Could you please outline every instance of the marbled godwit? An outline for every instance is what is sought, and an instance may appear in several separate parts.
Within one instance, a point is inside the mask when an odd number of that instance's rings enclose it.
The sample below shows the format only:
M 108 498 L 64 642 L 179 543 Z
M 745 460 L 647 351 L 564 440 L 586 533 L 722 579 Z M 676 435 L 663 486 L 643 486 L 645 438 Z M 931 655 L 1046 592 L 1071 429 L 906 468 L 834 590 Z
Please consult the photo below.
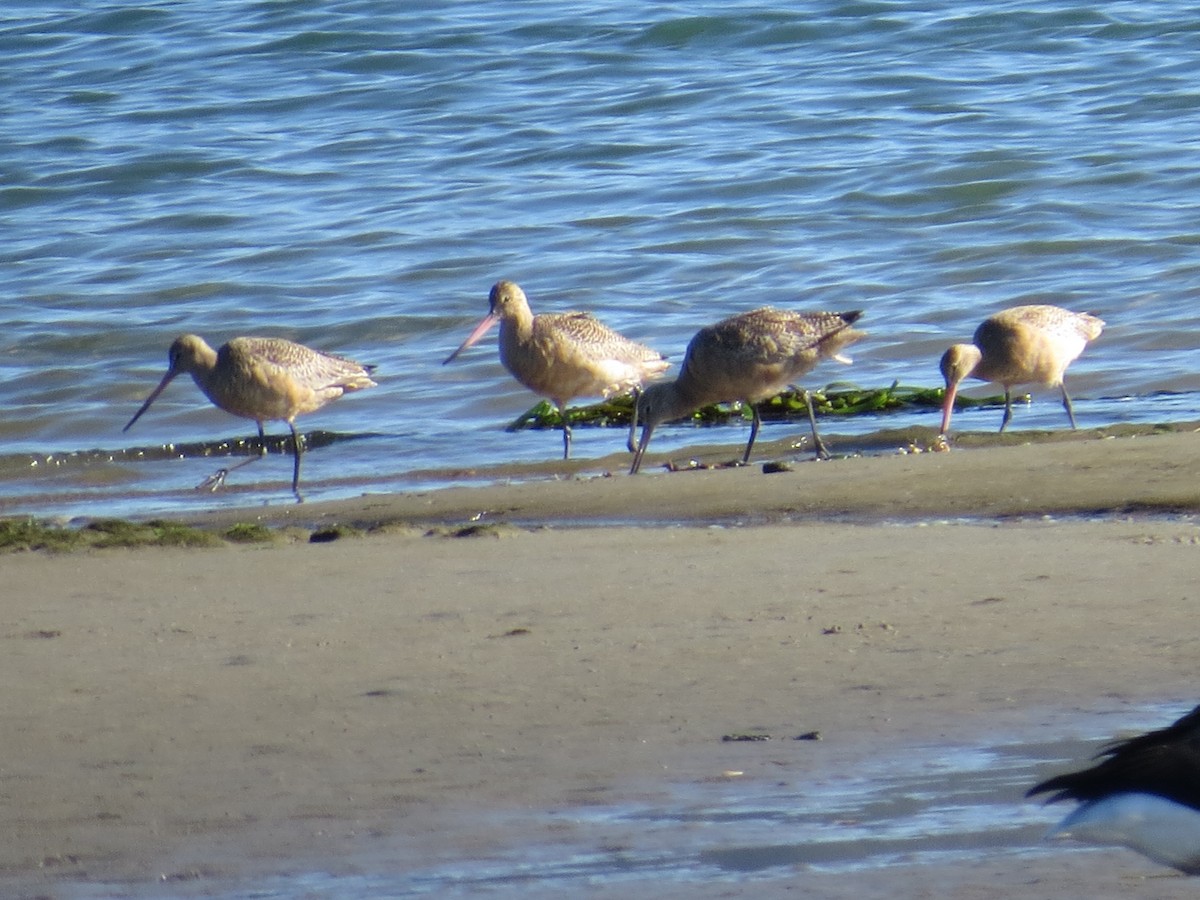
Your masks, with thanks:
M 1052 831 L 1051 835 L 1102 844 L 1128 847 L 1160 863 L 1192 875 L 1200 875 L 1200 706 L 1167 727 L 1113 744 L 1100 753 L 1104 759 L 1092 768 L 1051 778 L 1033 787 L 1026 796 L 1054 791 L 1048 802 L 1070 799 L 1083 803 Z
M 1032 383 L 1060 387 L 1064 404 L 1073 430 L 1076 426 L 1071 402 L 1064 379 L 1066 369 L 1101 332 L 1105 323 L 1097 317 L 1048 305 L 1031 305 L 1008 308 L 986 319 L 976 330 L 972 344 L 957 344 L 950 347 L 942 357 L 940 366 L 946 385 L 941 432 L 947 434 L 959 383 L 968 376 L 1004 385 L 1006 407 L 999 431 L 1003 431 L 1012 418 L 1011 391 L 1013 386 Z
M 765 307 L 727 318 L 698 332 L 690 342 L 677 380 L 649 386 L 639 394 L 631 427 L 631 440 L 639 418 L 644 426 L 630 472 L 636 474 L 653 431 L 659 423 L 687 415 L 699 407 L 711 403 L 740 400 L 753 406 L 753 423 L 742 461 L 747 463 L 762 420 L 754 404 L 783 390 L 825 358 L 836 357 L 841 349 L 865 335 L 850 326 L 861 317 L 861 312 L 833 313 L 826 312 L 798 313 Z M 818 434 L 810 396 L 805 392 L 816 451 L 819 456 L 829 456 Z
M 481 338 L 494 323 L 500 322 L 499 348 L 501 363 L 523 386 L 554 403 L 563 421 L 564 460 L 570 458 L 571 430 L 566 411 L 566 404 L 575 397 L 601 395 L 606 397 L 639 388 L 644 380 L 664 371 L 670 365 L 661 354 L 610 329 L 588 313 L 576 312 L 532 314 L 525 294 L 517 284 L 502 280 L 493 285 L 489 295 L 490 311 L 465 340 L 442 364 L 448 363 Z
M 260 443 L 264 440 L 264 421 L 278 419 L 287 423 L 292 433 L 294 454 L 293 493 L 302 500 L 299 490 L 302 442 L 295 425 L 296 416 L 315 411 L 345 393 L 376 386 L 369 374 L 375 369 L 280 338 L 237 337 L 214 351 L 201 337 L 189 334 L 175 339 L 168 352 L 169 368 L 164 377 L 123 430 L 127 431 L 179 373 L 190 372 L 196 384 L 215 406 L 236 416 L 253 419 L 257 425 Z M 220 488 L 229 472 L 267 454 L 264 442 L 259 456 L 220 471 L 199 486 Z

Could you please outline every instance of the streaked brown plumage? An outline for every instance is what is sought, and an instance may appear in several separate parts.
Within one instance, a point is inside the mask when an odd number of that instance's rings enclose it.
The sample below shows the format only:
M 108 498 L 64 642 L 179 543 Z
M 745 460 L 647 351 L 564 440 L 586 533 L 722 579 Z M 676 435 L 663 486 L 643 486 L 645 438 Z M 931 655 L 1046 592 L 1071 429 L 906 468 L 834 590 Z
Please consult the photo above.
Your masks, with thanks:
M 986 319 L 976 330 L 972 344 L 957 344 L 950 347 L 939 362 L 946 386 L 941 432 L 947 434 L 959 383 L 968 376 L 1002 385 L 1005 390 L 1005 411 L 1000 428 L 1002 433 L 1012 418 L 1011 391 L 1015 385 L 1030 384 L 1060 387 L 1064 405 L 1072 428 L 1076 427 L 1071 400 L 1064 381 L 1066 369 L 1083 351 L 1088 343 L 1100 335 L 1105 323 L 1094 315 L 1073 312 L 1053 305 L 1026 305 L 1006 309 Z
M 682 417 L 707 404 L 739 400 L 751 405 L 776 394 L 812 369 L 820 360 L 837 356 L 841 349 L 863 337 L 865 333 L 849 327 L 863 315 L 858 311 L 843 313 L 817 312 L 799 313 L 764 307 L 727 318 L 698 332 L 690 342 L 677 380 L 649 386 L 639 394 L 631 427 L 631 438 L 639 420 L 644 424 L 630 474 L 637 473 L 654 428 L 660 423 Z M 742 461 L 747 463 L 762 420 L 755 406 L 751 430 Z M 818 434 L 811 401 L 805 393 L 817 455 L 828 456 Z
M 502 364 L 523 386 L 554 403 L 562 417 L 564 434 L 564 459 L 570 459 L 571 431 L 566 414 L 566 404 L 576 397 L 601 395 L 605 397 L 628 392 L 668 368 L 669 364 L 660 353 L 626 338 L 587 313 L 577 312 L 532 314 L 525 294 L 517 284 L 502 279 L 492 287 L 489 297 L 490 311 L 466 339 L 442 364 L 448 363 L 479 340 L 494 323 L 500 322 L 499 350 Z
M 266 420 L 286 421 L 292 433 L 294 458 L 293 491 L 300 500 L 299 483 L 302 443 L 295 426 L 296 416 L 317 410 L 346 393 L 375 386 L 369 374 L 376 368 L 279 338 L 237 337 L 215 350 L 199 336 L 188 334 L 176 339 L 169 348 L 169 370 L 123 430 L 130 428 L 178 374 L 189 373 L 202 392 L 219 408 L 234 415 L 255 420 L 261 442 Z M 229 472 L 255 460 L 251 459 L 217 473 L 201 485 L 215 489 L 221 486 Z M 264 444 L 259 458 L 267 452 Z

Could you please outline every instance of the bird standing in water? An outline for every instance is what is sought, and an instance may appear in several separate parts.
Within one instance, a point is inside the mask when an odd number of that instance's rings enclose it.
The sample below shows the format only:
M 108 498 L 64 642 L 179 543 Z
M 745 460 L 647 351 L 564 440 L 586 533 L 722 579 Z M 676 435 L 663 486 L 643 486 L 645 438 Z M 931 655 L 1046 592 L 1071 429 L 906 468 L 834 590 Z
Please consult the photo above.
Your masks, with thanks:
M 1080 356 L 1088 343 L 1100 335 L 1105 323 L 1093 315 L 1074 312 L 1052 305 L 1027 305 L 1006 309 L 986 319 L 976 330 L 972 344 L 957 344 L 949 347 L 939 363 L 946 384 L 941 431 L 944 436 L 948 431 L 958 386 L 967 376 L 1003 385 L 1005 392 L 1005 411 L 1000 428 L 1002 433 L 1012 418 L 1011 391 L 1013 386 L 1032 383 L 1060 387 L 1063 401 L 1072 429 L 1076 427 L 1071 400 L 1065 385 L 1065 372 L 1071 362 Z
M 545 313 L 533 316 L 524 291 L 512 281 L 501 280 L 492 287 L 489 296 L 489 311 L 467 338 L 442 364 L 447 364 L 479 340 L 496 321 L 500 323 L 499 349 L 502 364 L 522 385 L 553 403 L 559 412 L 563 426 L 564 459 L 569 459 L 571 451 L 571 430 L 566 411 L 566 404 L 576 397 L 600 395 L 606 397 L 631 391 L 641 386 L 645 380 L 663 372 L 669 365 L 665 357 L 648 347 L 628 339 L 585 312 Z
M 635 452 L 630 474 L 637 473 L 654 429 L 660 423 L 682 417 L 707 404 L 740 400 L 752 406 L 753 418 L 749 439 L 741 462 L 747 463 L 762 420 L 755 404 L 780 392 L 813 368 L 820 360 L 831 357 L 849 363 L 838 355 L 841 349 L 866 335 L 850 326 L 862 316 L 860 311 L 841 313 L 819 312 L 799 313 L 765 307 L 729 317 L 700 331 L 691 339 L 677 380 L 649 386 L 638 395 L 630 433 L 630 441 L 639 421 L 643 423 L 642 437 Z M 817 455 L 827 457 L 828 453 L 818 434 L 811 401 L 808 391 L 804 392 Z
M 293 437 L 294 467 L 292 489 L 298 500 L 303 500 L 299 488 L 302 442 L 295 425 L 296 416 L 314 411 L 346 393 L 375 386 L 370 374 L 375 368 L 279 338 L 237 337 L 215 350 L 200 337 L 190 334 L 178 337 L 168 350 L 169 371 L 124 428 L 127 432 L 177 375 L 187 372 L 214 405 L 236 416 L 256 420 L 261 448 L 260 455 L 228 468 L 223 468 L 200 485 L 215 490 L 223 484 L 229 472 L 265 456 L 264 422 L 270 420 L 286 421 Z

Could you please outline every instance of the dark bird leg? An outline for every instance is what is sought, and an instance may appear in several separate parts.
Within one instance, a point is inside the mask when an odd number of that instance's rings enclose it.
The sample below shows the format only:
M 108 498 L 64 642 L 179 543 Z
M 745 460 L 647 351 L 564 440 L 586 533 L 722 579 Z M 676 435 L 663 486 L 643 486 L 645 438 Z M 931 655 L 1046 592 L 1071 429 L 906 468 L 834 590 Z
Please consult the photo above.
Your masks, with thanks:
M 742 465 L 748 464 L 752 449 L 756 439 L 761 423 L 761 417 L 758 408 L 756 404 L 751 404 L 752 412 L 752 424 L 749 439 L 743 457 L 741 461 Z
M 630 452 L 636 454 L 637 450 L 636 433 L 638 422 L 638 401 L 640 394 L 640 389 L 635 388 L 632 393 L 632 405 L 630 425 L 627 441 L 627 447 Z
M 1005 386 L 1005 411 L 999 431 L 1002 434 L 1012 418 L 1011 391 L 1011 387 Z
M 571 448 L 572 440 L 571 427 L 569 422 L 565 405 L 557 405 L 563 430 L 564 460 L 569 460 L 571 455 Z
M 294 470 L 293 475 L 292 490 L 298 502 L 303 502 L 303 497 L 299 489 L 301 458 L 303 451 L 303 441 L 301 436 L 297 431 L 294 421 L 288 421 L 293 439 L 294 461 Z
M 249 458 L 232 466 L 222 468 L 196 486 L 196 490 L 206 489 L 213 492 L 223 487 L 228 476 L 232 471 L 264 458 L 267 454 L 264 430 L 262 422 L 256 422 L 260 446 L 258 455 Z
M 1073 412 L 1072 403 L 1066 387 L 1064 379 L 1060 385 L 1063 400 L 1063 404 L 1068 416 L 1072 429 L 1077 429 L 1075 418 Z
M 803 392 L 813 437 L 816 457 L 819 459 L 830 459 L 830 454 L 818 433 L 815 413 L 810 391 L 806 389 Z

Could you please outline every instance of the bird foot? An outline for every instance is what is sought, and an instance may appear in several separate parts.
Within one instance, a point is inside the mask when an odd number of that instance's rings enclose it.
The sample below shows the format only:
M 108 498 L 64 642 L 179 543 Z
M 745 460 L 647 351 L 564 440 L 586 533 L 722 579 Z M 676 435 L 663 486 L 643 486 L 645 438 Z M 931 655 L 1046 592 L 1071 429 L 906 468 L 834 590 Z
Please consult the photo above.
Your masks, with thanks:
M 816 460 L 830 460 L 832 456 L 823 441 L 819 439 L 812 442 L 811 449 Z M 798 447 L 803 447 L 810 442 L 805 438 Z
M 211 492 L 215 492 L 224 486 L 227 477 L 230 469 L 222 468 L 196 486 L 196 490 L 207 490 Z

